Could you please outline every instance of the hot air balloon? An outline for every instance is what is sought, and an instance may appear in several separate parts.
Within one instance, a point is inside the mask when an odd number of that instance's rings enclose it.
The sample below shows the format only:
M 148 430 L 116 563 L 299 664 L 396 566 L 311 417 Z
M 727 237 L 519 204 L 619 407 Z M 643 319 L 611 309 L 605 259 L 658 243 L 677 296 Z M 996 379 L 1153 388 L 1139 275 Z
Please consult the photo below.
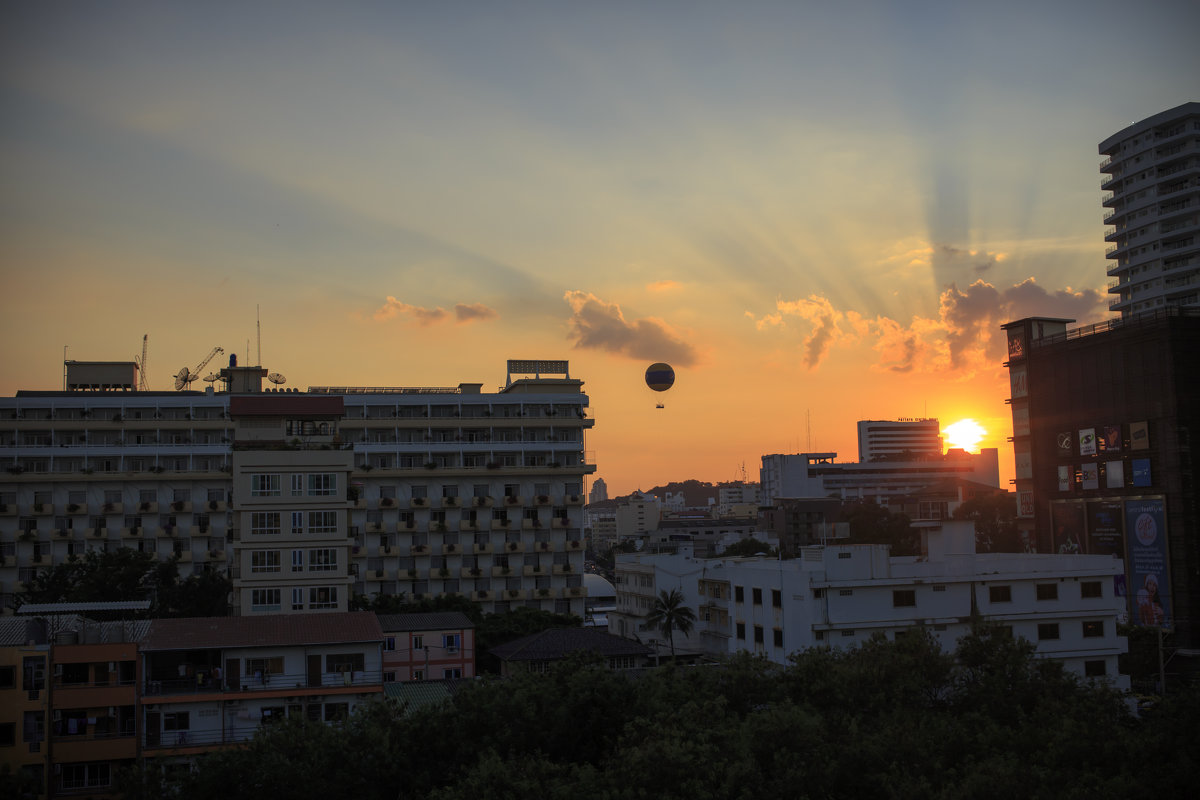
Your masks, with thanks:
M 668 364 L 659 362 L 654 364 L 647 368 L 645 375 L 645 380 L 648 387 L 657 392 L 664 392 L 672 387 L 675 379 L 675 374 L 673 368 Z M 656 407 L 660 409 L 665 407 L 661 402 Z

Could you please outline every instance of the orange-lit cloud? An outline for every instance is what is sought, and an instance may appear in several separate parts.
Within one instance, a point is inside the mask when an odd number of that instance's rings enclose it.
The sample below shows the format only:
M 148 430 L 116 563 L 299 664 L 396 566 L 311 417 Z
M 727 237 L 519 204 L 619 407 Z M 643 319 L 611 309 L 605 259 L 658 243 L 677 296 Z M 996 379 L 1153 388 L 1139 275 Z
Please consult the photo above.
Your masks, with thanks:
M 1069 288 L 1048 292 L 1031 278 L 1002 290 L 979 278 L 962 290 L 953 283 L 941 293 L 937 319 L 915 316 L 906 324 L 882 315 L 870 320 L 856 312 L 837 310 L 828 299 L 815 295 L 795 301 L 776 301 L 776 311 L 759 317 L 747 312 L 758 330 L 786 328 L 788 318 L 797 318 L 807 323 L 807 331 L 800 346 L 804 354 L 803 362 L 808 369 L 816 369 L 832 347 L 868 343 L 877 354 L 874 369 L 891 372 L 953 373 L 966 378 L 1003 360 L 1000 324 L 1032 315 L 1071 318 L 1083 324 L 1101 318 L 1106 310 L 1106 297 L 1098 290 L 1073 291 Z M 980 264 L 998 263 L 1003 258 L 990 254 Z
M 373 315 L 376 320 L 383 321 L 402 315 L 410 316 L 419 326 L 432 325 L 450 320 L 451 314 L 441 307 L 431 309 L 405 303 L 392 296 L 388 296 L 384 305 L 375 311 Z M 454 320 L 459 324 L 465 324 L 474 321 L 494 319 L 499 315 L 496 311 L 480 303 L 469 304 L 459 303 L 454 306 Z
M 564 296 L 573 313 L 568 321 L 568 337 L 576 348 L 599 350 L 635 359 L 667 361 L 677 366 L 693 366 L 698 360 L 697 350 L 664 321 L 650 317 L 626 321 L 618 304 L 605 302 L 590 292 L 567 291 Z
M 649 292 L 662 292 L 675 290 L 683 287 L 678 281 L 670 280 L 661 280 L 652 282 L 645 287 Z

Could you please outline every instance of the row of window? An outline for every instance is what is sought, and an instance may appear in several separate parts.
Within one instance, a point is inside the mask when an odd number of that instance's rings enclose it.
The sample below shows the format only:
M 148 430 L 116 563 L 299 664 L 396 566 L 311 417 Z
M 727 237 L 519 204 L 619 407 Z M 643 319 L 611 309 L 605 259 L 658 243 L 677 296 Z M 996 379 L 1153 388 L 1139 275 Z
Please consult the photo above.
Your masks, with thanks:
M 290 473 L 289 496 L 332 496 L 337 494 L 337 473 Z M 282 475 L 278 473 L 256 473 L 250 475 L 251 489 L 251 496 L 256 497 L 282 496 Z
M 291 610 L 300 611 L 305 610 L 336 609 L 338 605 L 338 587 L 308 587 L 307 607 L 305 603 L 305 587 L 293 587 L 291 591 Z M 261 613 L 282 611 L 282 589 L 278 588 L 251 589 L 251 611 Z
M 320 511 L 292 511 L 290 533 L 295 534 L 338 534 L 338 512 L 330 510 Z M 255 535 L 278 535 L 282 533 L 283 512 L 275 511 L 265 511 L 263 512 L 252 512 L 250 516 L 250 534 Z
M 752 601 L 753 605 L 763 605 L 763 589 L 756 587 L 752 587 L 751 592 Z M 777 608 L 782 608 L 782 594 L 780 589 L 771 589 L 771 595 L 772 607 Z M 744 602 L 744 587 L 734 585 L 734 594 L 735 602 L 741 603 Z
M 306 550 L 291 550 L 291 572 L 312 571 L 336 571 L 338 567 L 338 548 L 315 548 Z M 255 550 L 250 553 L 250 572 L 255 573 L 282 573 L 281 550 Z

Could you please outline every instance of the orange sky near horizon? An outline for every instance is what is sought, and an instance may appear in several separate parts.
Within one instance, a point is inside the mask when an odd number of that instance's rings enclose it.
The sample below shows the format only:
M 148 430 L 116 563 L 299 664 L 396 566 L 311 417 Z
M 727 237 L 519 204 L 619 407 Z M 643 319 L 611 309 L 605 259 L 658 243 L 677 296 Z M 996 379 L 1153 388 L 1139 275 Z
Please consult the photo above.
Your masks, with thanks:
M 931 416 L 944 426 L 970 416 L 988 430 L 983 447 L 998 447 L 1002 486 L 1014 473 L 1000 324 L 1041 314 L 1092 323 L 1109 317 L 1097 142 L 1133 121 L 1195 98 L 1200 61 L 1191 38 L 1200 14 L 1191 3 L 1150 0 L 1146 15 L 1178 23 L 1124 32 L 1120 52 L 1102 47 L 1120 3 L 1015 3 L 993 8 L 936 0 L 902 4 L 868 0 L 853 9 L 785 3 L 696 4 L 684 15 L 669 4 L 383 3 L 147 4 L 118 1 L 101 5 L 21 4 L 0 27 L 0 281 L 0 392 L 60 387 L 63 355 L 80 360 L 132 360 L 149 333 L 151 388 L 167 390 L 181 366 L 193 367 L 216 345 L 257 361 L 256 308 L 261 309 L 263 365 L 287 376 L 289 386 L 501 386 L 508 358 L 566 359 L 590 396 L 597 421 L 585 444 L 612 496 L 676 480 L 756 480 L 762 454 L 821 450 L 855 461 L 857 420 Z M 657 360 L 674 365 L 677 385 L 660 397 L 644 387 L 643 370 Z

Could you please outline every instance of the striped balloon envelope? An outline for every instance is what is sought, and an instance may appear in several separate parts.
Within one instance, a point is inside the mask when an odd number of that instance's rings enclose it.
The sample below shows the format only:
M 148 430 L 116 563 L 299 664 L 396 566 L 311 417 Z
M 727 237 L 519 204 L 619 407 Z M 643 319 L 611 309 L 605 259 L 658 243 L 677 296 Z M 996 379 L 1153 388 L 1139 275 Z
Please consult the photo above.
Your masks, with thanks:
M 671 388 L 675 379 L 675 374 L 673 369 L 669 364 L 659 362 L 652 365 L 646 370 L 645 378 L 647 386 L 652 390 L 660 392 L 665 391 Z

